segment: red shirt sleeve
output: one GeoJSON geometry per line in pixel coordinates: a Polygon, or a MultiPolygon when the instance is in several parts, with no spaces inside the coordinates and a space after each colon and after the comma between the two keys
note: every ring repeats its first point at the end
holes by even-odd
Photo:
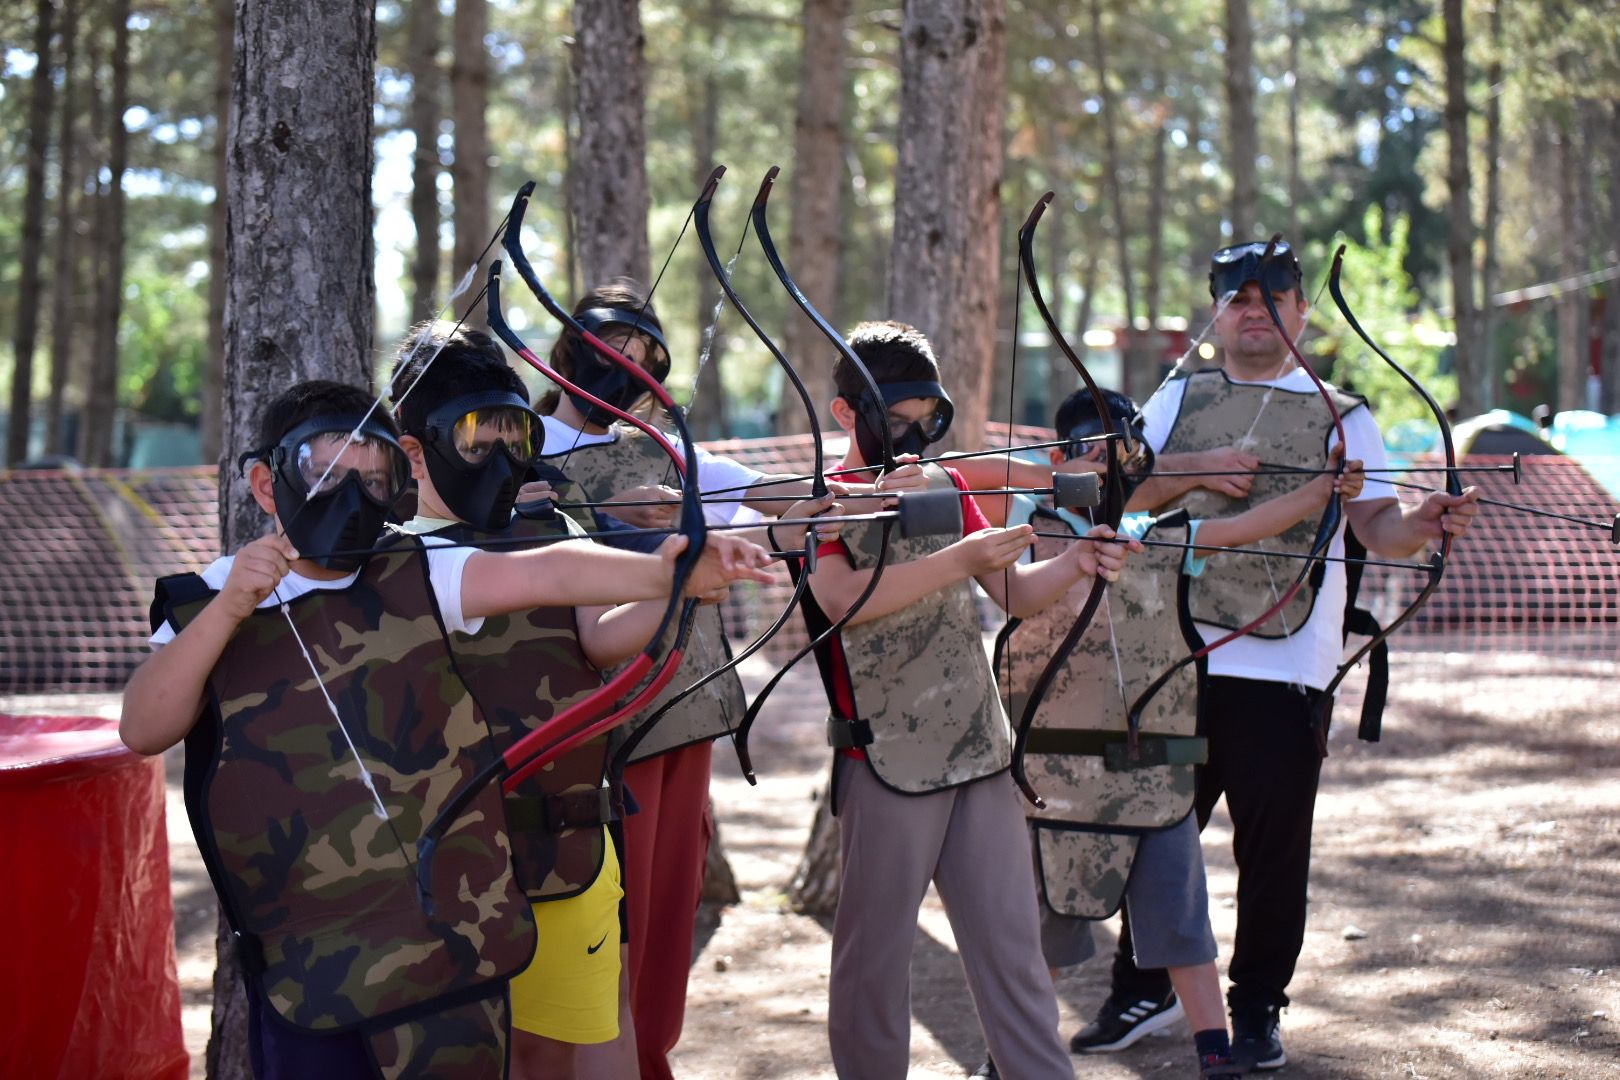
{"type": "MultiPolygon", "coordinates": [[[[994,527],[978,506],[973,496],[965,494],[961,496],[964,537],[975,532],[994,527]]],[[[949,467],[943,469],[961,492],[969,490],[967,483],[959,471],[949,467]]]]}

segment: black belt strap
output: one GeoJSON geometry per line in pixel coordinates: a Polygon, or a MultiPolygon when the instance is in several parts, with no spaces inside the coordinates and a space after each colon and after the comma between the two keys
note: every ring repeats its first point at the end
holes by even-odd
{"type": "Polygon", "coordinates": [[[860,748],[871,745],[874,741],[871,725],[868,721],[842,719],[831,717],[827,719],[827,737],[829,745],[836,750],[860,748]]]}
{"type": "Polygon", "coordinates": [[[539,797],[509,796],[506,800],[508,827],[516,831],[541,831],[559,833],[567,830],[600,826],[622,819],[624,806],[608,786],[593,790],[539,797]]]}

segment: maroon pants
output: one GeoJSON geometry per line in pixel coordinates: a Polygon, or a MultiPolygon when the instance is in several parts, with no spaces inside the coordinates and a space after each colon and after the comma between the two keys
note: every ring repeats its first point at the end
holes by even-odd
{"type": "Polygon", "coordinates": [[[712,824],[707,814],[712,744],[704,741],[628,766],[624,779],[641,809],[624,821],[630,991],[642,1080],[672,1080],[668,1053],[676,1046],[682,1027],[695,924],[712,824]]]}

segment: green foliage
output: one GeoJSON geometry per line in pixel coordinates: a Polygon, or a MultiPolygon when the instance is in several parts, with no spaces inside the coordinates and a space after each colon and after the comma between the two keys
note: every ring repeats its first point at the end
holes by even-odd
{"type": "MultiPolygon", "coordinates": [[[[1346,246],[1341,284],[1345,298],[1361,326],[1383,350],[1403,366],[1445,408],[1456,396],[1456,381],[1447,364],[1449,324],[1420,302],[1419,294],[1406,269],[1410,226],[1404,217],[1385,223],[1380,209],[1368,208],[1359,229],[1367,238],[1389,237],[1386,242],[1358,241],[1344,234],[1332,244],[1309,248],[1306,266],[1319,268],[1324,282],[1337,244],[1346,246]]],[[[1324,292],[1311,321],[1315,334],[1309,350],[1331,367],[1335,384],[1366,397],[1376,417],[1385,430],[1402,420],[1431,420],[1433,414],[1406,382],[1359,339],[1324,292]]]]}

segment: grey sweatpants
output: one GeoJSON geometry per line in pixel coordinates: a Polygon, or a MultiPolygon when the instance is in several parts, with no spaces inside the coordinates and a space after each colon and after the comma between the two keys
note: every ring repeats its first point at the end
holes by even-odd
{"type": "Polygon", "coordinates": [[[829,999],[829,1039],[836,1072],[842,1080],[894,1080],[908,1073],[910,1031],[910,967],[919,909],[930,880],[935,884],[946,909],[984,1036],[1001,1075],[1009,1080],[1074,1080],[1073,1065],[1059,1035],[1055,992],[1041,954],[1037,907],[1022,806],[1011,779],[1004,773],[949,790],[922,795],[902,795],[883,786],[864,762],[841,756],[836,761],[842,878],[834,930],[829,999]]]}

